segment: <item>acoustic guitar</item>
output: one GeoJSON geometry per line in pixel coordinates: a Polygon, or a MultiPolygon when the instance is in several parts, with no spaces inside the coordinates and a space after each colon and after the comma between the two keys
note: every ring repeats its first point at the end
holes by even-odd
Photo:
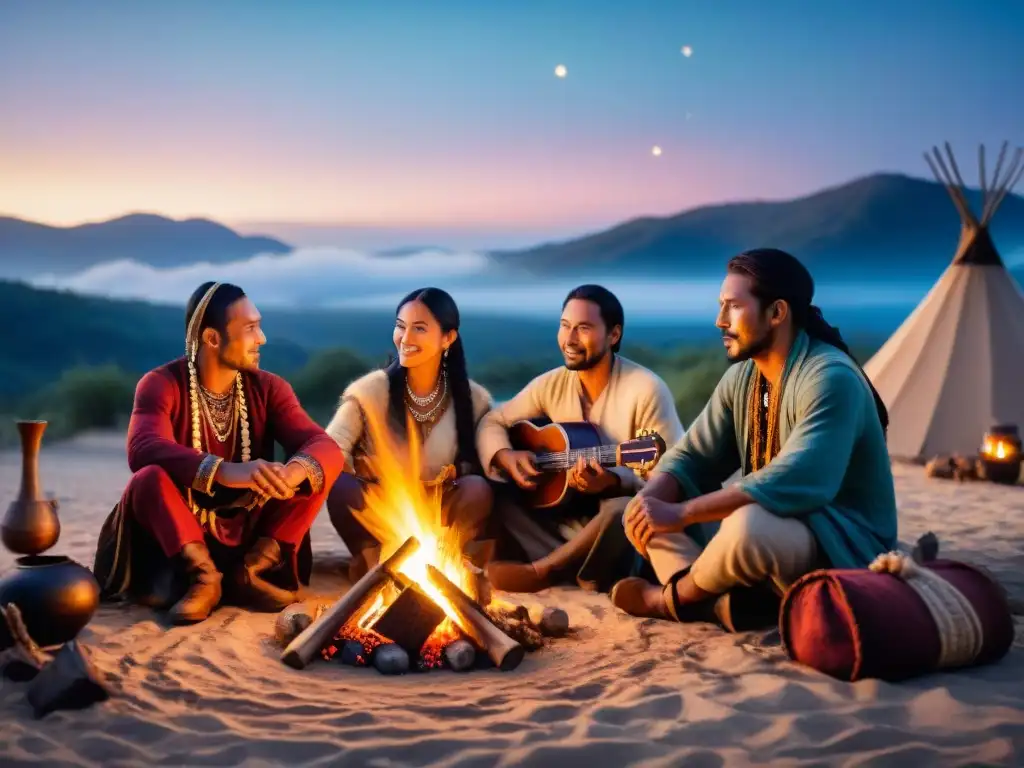
{"type": "Polygon", "coordinates": [[[536,508],[549,508],[561,504],[573,491],[569,484],[568,471],[575,466],[581,456],[588,462],[595,457],[602,467],[626,466],[641,474],[648,472],[666,451],[664,439],[655,432],[641,429],[636,438],[617,444],[603,444],[597,427],[590,422],[551,422],[545,419],[516,421],[508,430],[510,441],[514,450],[531,451],[535,456],[535,465],[542,474],[534,478],[536,485],[534,489],[524,490],[527,503],[536,508]]]}

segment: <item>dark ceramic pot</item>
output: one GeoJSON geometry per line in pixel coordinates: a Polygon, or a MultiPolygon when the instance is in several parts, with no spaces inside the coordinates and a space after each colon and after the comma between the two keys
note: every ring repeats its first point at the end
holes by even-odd
{"type": "MultiPolygon", "coordinates": [[[[14,604],[18,606],[29,634],[36,643],[43,647],[59,645],[71,640],[88,624],[98,606],[99,596],[99,585],[90,570],[64,556],[36,556],[18,557],[15,568],[0,579],[0,605],[14,604]]],[[[0,630],[0,647],[10,643],[5,625],[0,630]]]]}

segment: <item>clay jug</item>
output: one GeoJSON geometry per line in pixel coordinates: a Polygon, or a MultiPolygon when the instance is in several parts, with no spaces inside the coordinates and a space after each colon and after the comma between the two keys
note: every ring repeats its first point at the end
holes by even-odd
{"type": "Polygon", "coordinates": [[[60,523],[57,514],[58,503],[56,499],[44,498],[40,489],[38,460],[42,437],[48,422],[23,420],[17,422],[22,448],[22,473],[21,486],[18,497],[9,506],[0,528],[0,539],[8,550],[18,554],[35,555],[45,551],[55,544],[60,534],[60,523]]]}

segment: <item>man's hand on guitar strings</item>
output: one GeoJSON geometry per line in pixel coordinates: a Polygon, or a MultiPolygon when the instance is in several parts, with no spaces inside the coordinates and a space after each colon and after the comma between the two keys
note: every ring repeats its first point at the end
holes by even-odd
{"type": "Polygon", "coordinates": [[[592,458],[588,463],[583,457],[579,457],[575,466],[567,472],[569,485],[582,493],[591,494],[601,493],[610,488],[618,481],[618,477],[613,473],[602,467],[596,458],[592,458]]]}

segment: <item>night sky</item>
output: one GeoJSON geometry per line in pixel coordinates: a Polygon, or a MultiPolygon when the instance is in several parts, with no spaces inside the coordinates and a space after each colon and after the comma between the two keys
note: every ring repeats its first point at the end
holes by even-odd
{"type": "Polygon", "coordinates": [[[1004,0],[717,1],[419,2],[39,2],[6,0],[0,4],[0,213],[65,225],[143,210],[174,216],[204,215],[235,225],[294,223],[518,231],[531,234],[590,229],[637,215],[671,213],[707,202],[796,196],[882,169],[929,175],[920,152],[943,139],[973,159],[978,142],[1024,141],[1024,3],[1004,0]]]}

